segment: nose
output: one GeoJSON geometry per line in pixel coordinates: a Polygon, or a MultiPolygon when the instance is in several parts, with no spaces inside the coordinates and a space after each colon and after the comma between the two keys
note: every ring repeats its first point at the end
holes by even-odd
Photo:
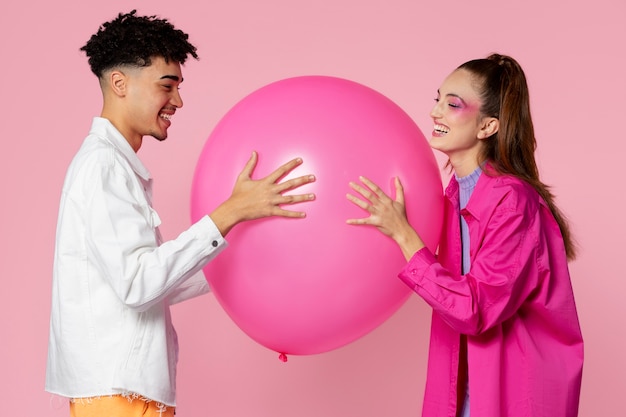
{"type": "Polygon", "coordinates": [[[441,107],[440,109],[441,102],[439,101],[437,101],[431,110],[430,115],[431,118],[435,119],[441,116],[441,107]]]}
{"type": "Polygon", "coordinates": [[[171,100],[171,104],[178,108],[184,107],[183,106],[183,102],[182,98],[178,89],[176,89],[173,94],[171,100]]]}

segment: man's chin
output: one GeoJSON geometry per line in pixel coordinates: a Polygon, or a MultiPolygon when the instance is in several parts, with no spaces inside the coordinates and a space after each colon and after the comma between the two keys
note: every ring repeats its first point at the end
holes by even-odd
{"type": "Polygon", "coordinates": [[[158,133],[160,134],[154,133],[152,133],[149,135],[161,142],[167,139],[167,133],[162,134],[158,133]]]}

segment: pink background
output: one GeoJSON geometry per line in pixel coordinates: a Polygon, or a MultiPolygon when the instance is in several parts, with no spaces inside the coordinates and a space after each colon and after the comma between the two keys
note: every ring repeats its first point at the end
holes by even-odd
{"type": "MultiPolygon", "coordinates": [[[[586,344],[586,355],[580,416],[624,415],[626,328],[625,276],[623,246],[626,224],[622,210],[624,198],[623,165],[626,149],[624,130],[626,10],[624,0],[511,2],[505,1],[334,0],[298,1],[290,0],[168,1],[134,2],[141,13],[163,15],[190,34],[202,57],[184,67],[183,110],[177,114],[166,143],[146,139],[140,155],[156,178],[156,207],[164,221],[162,232],[172,238],[188,226],[191,181],[197,158],[210,131],[231,106],[248,93],[271,82],[291,76],[319,74],[347,78],[375,88],[404,108],[427,134],[432,127],[428,114],[440,81],[462,61],[497,51],[515,56],[525,68],[530,83],[533,115],[539,142],[538,159],[544,181],[551,184],[561,206],[570,217],[581,247],[580,257],[570,267],[586,344]]],[[[51,267],[58,202],[65,169],[101,106],[99,88],[79,48],[104,20],[132,7],[122,0],[101,1],[13,1],[4,5],[0,15],[2,144],[0,226],[2,234],[0,272],[2,283],[0,354],[0,397],[4,416],[67,416],[66,402],[43,391],[50,298],[51,267]]],[[[178,416],[272,416],[417,416],[421,411],[430,311],[416,295],[380,328],[346,347],[321,355],[293,357],[285,364],[274,353],[252,342],[228,319],[211,294],[174,308],[174,318],[181,343],[178,416]]]]}

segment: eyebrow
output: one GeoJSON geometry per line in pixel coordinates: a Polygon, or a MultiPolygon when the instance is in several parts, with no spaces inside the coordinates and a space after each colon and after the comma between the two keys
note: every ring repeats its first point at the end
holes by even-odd
{"type": "MultiPolygon", "coordinates": [[[[463,98],[456,94],[452,93],[449,93],[444,96],[449,97],[453,97],[457,98],[463,102],[464,104],[465,102],[465,100],[463,98]]],[[[437,90],[437,94],[440,96],[441,95],[440,90],[437,90]]]]}
{"type": "Polygon", "coordinates": [[[181,83],[185,80],[175,75],[165,75],[160,78],[161,79],[170,79],[175,81],[178,82],[180,81],[181,83]]]}

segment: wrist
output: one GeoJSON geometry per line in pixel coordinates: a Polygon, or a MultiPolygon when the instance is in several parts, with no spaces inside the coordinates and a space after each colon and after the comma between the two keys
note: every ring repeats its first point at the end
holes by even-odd
{"type": "Polygon", "coordinates": [[[404,256],[407,261],[411,259],[415,253],[425,247],[425,245],[421,238],[415,230],[409,227],[405,232],[398,236],[396,241],[400,248],[404,256]]]}
{"type": "Polygon", "coordinates": [[[225,237],[235,225],[242,220],[237,219],[236,210],[229,209],[228,200],[219,206],[209,215],[223,237],[225,237]]]}

